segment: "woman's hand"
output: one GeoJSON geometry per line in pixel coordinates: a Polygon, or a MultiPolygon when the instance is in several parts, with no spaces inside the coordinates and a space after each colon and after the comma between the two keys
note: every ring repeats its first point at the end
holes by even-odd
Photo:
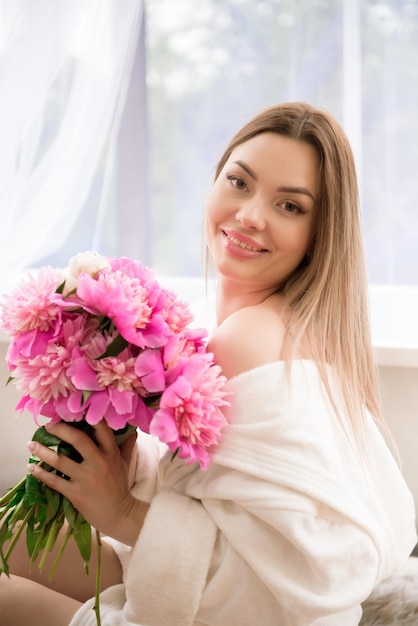
{"type": "Polygon", "coordinates": [[[136,435],[131,435],[119,448],[116,443],[113,432],[105,422],[101,421],[95,428],[96,443],[86,434],[62,422],[47,426],[47,431],[72,445],[84,459],[80,464],[36,442],[29,442],[28,447],[33,454],[69,478],[69,480],[47,471],[33,463],[28,466],[28,471],[48,486],[64,495],[93,527],[103,533],[130,545],[135,544],[149,505],[136,499],[130,492],[128,480],[129,465],[136,443],[136,435]]]}

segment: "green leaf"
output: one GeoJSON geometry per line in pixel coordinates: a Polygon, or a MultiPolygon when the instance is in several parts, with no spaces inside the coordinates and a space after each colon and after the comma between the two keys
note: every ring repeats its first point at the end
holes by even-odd
{"type": "Polygon", "coordinates": [[[62,294],[65,286],[65,282],[66,282],[65,280],[57,287],[56,292],[58,294],[62,294]]]}
{"type": "Polygon", "coordinates": [[[13,529],[14,525],[25,517],[27,510],[27,508],[21,500],[12,510],[12,514],[7,517],[5,521],[9,528],[13,529]]]}
{"type": "Polygon", "coordinates": [[[67,522],[73,531],[72,533],[84,562],[84,566],[86,571],[88,570],[88,565],[91,555],[91,527],[90,525],[68,499],[63,498],[63,508],[67,522]]]}
{"type": "Polygon", "coordinates": [[[9,567],[2,550],[1,545],[0,546],[0,563],[1,561],[0,570],[0,575],[3,573],[7,576],[9,577],[9,567]]]}
{"type": "Polygon", "coordinates": [[[10,538],[12,534],[10,530],[8,525],[4,523],[0,528],[0,547],[10,538]]]}
{"type": "Polygon", "coordinates": [[[69,525],[73,528],[75,528],[77,516],[77,511],[70,501],[67,498],[63,497],[63,501],[62,504],[65,517],[69,525]]]}
{"type": "Polygon", "coordinates": [[[97,361],[103,358],[117,356],[123,350],[127,347],[128,343],[119,333],[115,338],[107,347],[105,351],[101,355],[96,358],[97,361]]]}
{"type": "Polygon", "coordinates": [[[130,424],[128,424],[123,428],[113,432],[115,433],[114,434],[117,445],[119,446],[132,434],[136,432],[136,427],[130,424]]]}
{"type": "Polygon", "coordinates": [[[91,396],[93,392],[89,390],[83,390],[82,393],[82,398],[81,405],[85,404],[87,401],[91,396]]]}
{"type": "Polygon", "coordinates": [[[54,519],[58,514],[61,504],[63,497],[61,494],[54,490],[49,488],[44,485],[44,496],[46,499],[46,520],[48,521],[54,519]]]}
{"type": "Polygon", "coordinates": [[[49,521],[45,526],[45,538],[46,540],[43,549],[43,553],[39,565],[39,569],[42,570],[44,566],[49,553],[53,550],[57,541],[60,531],[63,526],[65,520],[63,514],[57,515],[54,519],[49,521]]]}
{"type": "Polygon", "coordinates": [[[31,506],[31,513],[27,521],[26,534],[26,541],[28,553],[31,558],[31,563],[33,563],[44,546],[46,542],[46,534],[48,530],[48,524],[45,523],[46,516],[45,507],[35,506],[31,506]]]}
{"type": "Polygon", "coordinates": [[[22,499],[24,495],[25,490],[25,486],[26,476],[13,488],[6,493],[0,500],[0,519],[2,519],[9,509],[18,504],[22,499]]]}
{"type": "Polygon", "coordinates": [[[57,447],[61,443],[61,439],[49,433],[44,426],[37,428],[32,438],[33,441],[41,443],[43,445],[53,449],[57,447]]]}
{"type": "Polygon", "coordinates": [[[46,500],[42,488],[42,483],[35,478],[32,474],[27,474],[26,478],[25,491],[22,502],[27,506],[32,505],[46,505],[46,500]]]}
{"type": "Polygon", "coordinates": [[[103,334],[106,332],[111,335],[114,332],[115,328],[114,324],[112,319],[107,316],[103,315],[104,316],[96,316],[95,319],[97,320],[98,324],[98,330],[103,334]]]}
{"type": "Polygon", "coordinates": [[[80,520],[76,524],[74,531],[74,538],[76,542],[84,562],[84,567],[87,574],[88,572],[88,567],[91,556],[92,540],[92,536],[91,527],[80,514],[80,520]]]}

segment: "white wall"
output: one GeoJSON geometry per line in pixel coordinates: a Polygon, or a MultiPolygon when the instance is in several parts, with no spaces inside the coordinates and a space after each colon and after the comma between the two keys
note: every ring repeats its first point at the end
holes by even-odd
{"type": "Polygon", "coordinates": [[[6,341],[0,341],[0,494],[12,486],[25,475],[27,462],[29,455],[25,443],[30,440],[36,428],[32,416],[27,413],[17,416],[14,412],[14,408],[20,397],[13,383],[6,385],[9,374],[5,361],[7,345],[6,341]]]}
{"type": "Polygon", "coordinates": [[[380,370],[380,383],[385,417],[399,449],[404,476],[415,498],[415,505],[418,511],[418,380],[418,368],[410,367],[382,366],[380,370]]]}

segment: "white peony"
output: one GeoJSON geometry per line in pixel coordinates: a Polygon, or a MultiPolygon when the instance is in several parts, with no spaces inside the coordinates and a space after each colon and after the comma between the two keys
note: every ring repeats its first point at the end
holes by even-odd
{"type": "Polygon", "coordinates": [[[65,283],[65,294],[75,289],[76,290],[78,278],[80,274],[89,274],[94,277],[101,269],[110,269],[110,265],[106,259],[97,253],[89,251],[79,253],[71,258],[67,267],[64,271],[65,283]]]}

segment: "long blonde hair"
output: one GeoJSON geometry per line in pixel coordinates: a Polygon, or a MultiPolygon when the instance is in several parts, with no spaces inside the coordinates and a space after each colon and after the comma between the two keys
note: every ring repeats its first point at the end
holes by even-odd
{"type": "Polygon", "coordinates": [[[376,369],[372,351],[364,257],[356,171],[352,151],[345,133],[333,117],[324,111],[303,103],[296,102],[277,105],[262,111],[235,134],[218,163],[215,176],[217,178],[233,150],[239,145],[263,132],[274,132],[312,145],[318,153],[320,161],[320,181],[317,211],[316,235],[308,256],[289,278],[282,289],[291,310],[285,343],[285,354],[289,363],[303,336],[308,338],[313,360],[317,362],[332,401],[335,406],[328,376],[328,364],[332,366],[340,386],[340,392],[356,438],[364,442],[365,424],[365,408],[369,411],[388,441],[393,444],[381,412],[376,369]]]}

